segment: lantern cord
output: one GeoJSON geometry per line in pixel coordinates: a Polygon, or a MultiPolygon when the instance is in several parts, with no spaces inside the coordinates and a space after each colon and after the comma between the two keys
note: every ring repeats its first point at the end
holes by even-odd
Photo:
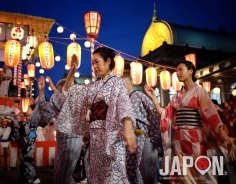
{"type": "MultiPolygon", "coordinates": [[[[98,46],[102,45],[108,48],[112,49],[117,52],[120,52],[120,54],[122,54],[127,56],[133,59],[134,60],[136,60],[143,63],[147,63],[149,66],[151,65],[149,65],[150,61],[147,61],[136,57],[128,54],[124,52],[122,52],[121,51],[114,48],[108,46],[99,42],[99,41],[96,40],[94,41],[100,45],[98,46]]],[[[152,66],[160,67],[165,68],[174,69],[174,70],[177,68],[173,67],[167,66],[154,63],[151,62],[152,64],[152,66]]],[[[72,33],[76,34],[77,35],[78,35],[84,39],[86,39],[86,40],[88,39],[78,34],[67,28],[56,22],[54,23],[57,24],[59,26],[61,26],[66,29],[72,33]]],[[[87,49],[87,50],[91,52],[91,50],[87,49]]],[[[84,50],[86,50],[85,48],[84,50]]]]}
{"type": "MultiPolygon", "coordinates": [[[[78,73],[87,79],[88,78],[76,69],[78,73]]],[[[66,64],[67,62],[62,56],[61,58],[66,64]]],[[[58,55],[59,55],[55,50],[53,51],[58,55]]]]}
{"type": "Polygon", "coordinates": [[[56,22],[54,23],[57,24],[59,26],[60,26],[69,31],[72,33],[73,33],[79,36],[80,37],[85,38],[79,34],[78,34],[67,28],[56,22]]]}
{"type": "MultiPolygon", "coordinates": [[[[68,40],[72,40],[70,38],[66,38],[54,37],[49,37],[49,39],[57,39],[68,40]]],[[[89,40],[86,38],[76,38],[73,40],[89,40]]]]}
{"type": "MultiPolygon", "coordinates": [[[[108,48],[112,49],[121,54],[125,55],[129,57],[134,58],[134,60],[135,60],[146,63],[149,65],[150,65],[150,61],[147,61],[133,56],[126,53],[122,52],[121,51],[108,46],[104,44],[101,44],[104,46],[108,48]]],[[[176,68],[167,66],[156,64],[157,63],[152,63],[152,66],[156,66],[166,68],[174,69],[175,71],[175,69],[176,68]]],[[[96,41],[99,45],[100,43],[101,42],[96,41]]]]}
{"type": "MultiPolygon", "coordinates": [[[[60,44],[68,46],[68,44],[66,43],[61,42],[54,40],[51,39],[49,40],[57,43],[61,43],[60,44]]],[[[80,49],[86,50],[90,52],[91,52],[90,49],[82,48],[80,49]]]]}

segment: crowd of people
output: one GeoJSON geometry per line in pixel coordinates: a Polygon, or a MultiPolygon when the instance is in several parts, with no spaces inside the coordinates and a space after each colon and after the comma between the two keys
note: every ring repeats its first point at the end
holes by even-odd
{"type": "MultiPolygon", "coordinates": [[[[139,91],[132,90],[133,80],[128,74],[118,78],[112,71],[115,66],[115,52],[111,49],[100,47],[93,52],[92,65],[99,80],[87,84],[73,84],[74,76],[78,63],[77,57],[73,55],[71,61],[71,68],[67,78],[60,80],[55,87],[49,76],[48,82],[54,93],[48,102],[44,95],[45,78],[41,76],[38,80],[39,95],[35,101],[29,108],[25,121],[20,121],[16,118],[4,117],[2,121],[2,129],[0,129],[1,141],[1,155],[9,146],[5,142],[13,140],[18,140],[20,147],[19,171],[18,184],[35,183],[40,183],[33,163],[35,143],[38,128],[47,126],[56,130],[57,151],[55,156],[54,171],[54,184],[76,184],[72,176],[83,146],[87,148],[84,159],[87,178],[87,183],[94,184],[128,183],[133,184],[153,184],[161,181],[161,175],[159,171],[166,163],[162,161],[165,155],[170,157],[170,166],[174,157],[178,157],[182,165],[184,156],[192,156],[195,161],[200,156],[209,156],[208,149],[214,149],[216,154],[224,152],[226,161],[235,161],[235,133],[236,121],[235,100],[225,104],[225,109],[215,106],[204,88],[200,87],[196,82],[195,74],[196,70],[193,64],[187,60],[179,63],[176,69],[179,81],[184,83],[184,87],[174,96],[166,107],[161,107],[158,102],[153,89],[145,84],[145,91],[147,95],[139,91]]],[[[202,177],[195,167],[188,167],[186,176],[182,174],[182,180],[177,180],[176,175],[170,175],[170,183],[217,183],[217,178],[208,172],[202,177]]],[[[17,101],[13,112],[17,114],[17,101]]],[[[10,169],[9,164],[6,169],[10,169]]]]}

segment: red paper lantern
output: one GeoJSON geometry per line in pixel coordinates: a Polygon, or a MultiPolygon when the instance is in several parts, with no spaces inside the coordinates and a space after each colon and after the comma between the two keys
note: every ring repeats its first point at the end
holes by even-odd
{"type": "Polygon", "coordinates": [[[27,88],[30,84],[30,80],[28,74],[24,74],[24,84],[27,88]]]}
{"type": "Polygon", "coordinates": [[[20,43],[16,40],[8,40],[5,45],[5,51],[4,58],[5,64],[9,67],[13,68],[18,65],[20,57],[20,43]]]}
{"type": "Polygon", "coordinates": [[[181,81],[180,83],[177,77],[177,73],[175,71],[172,75],[172,86],[175,91],[180,91],[182,87],[181,81]]]}
{"type": "Polygon", "coordinates": [[[160,78],[161,86],[164,90],[169,90],[169,89],[171,86],[171,78],[170,74],[167,70],[163,70],[160,74],[160,78]]]}
{"type": "Polygon", "coordinates": [[[211,82],[202,82],[203,87],[205,88],[208,93],[210,92],[211,88],[211,82]]]}
{"type": "Polygon", "coordinates": [[[41,66],[46,69],[51,69],[54,65],[54,54],[52,44],[46,41],[44,42],[42,42],[39,46],[39,55],[41,66]]]}
{"type": "Polygon", "coordinates": [[[119,77],[123,76],[124,68],[124,58],[119,54],[117,55],[116,55],[114,59],[115,63],[115,68],[113,70],[114,73],[119,77]]]}
{"type": "Polygon", "coordinates": [[[28,111],[28,108],[30,104],[30,100],[27,98],[23,98],[22,101],[22,112],[25,113],[28,111]]]}
{"type": "Polygon", "coordinates": [[[196,69],[196,54],[187,54],[189,55],[185,55],[185,60],[192,62],[196,69]]]}
{"type": "Polygon", "coordinates": [[[68,45],[67,50],[67,64],[69,67],[70,69],[71,67],[71,61],[72,55],[76,54],[74,55],[76,55],[78,60],[78,64],[77,68],[79,68],[81,63],[81,47],[78,43],[74,42],[72,42],[72,43],[68,45]]]}
{"type": "Polygon", "coordinates": [[[157,82],[157,72],[155,68],[151,67],[147,68],[145,72],[146,72],[146,81],[148,86],[152,87],[156,86],[157,82]]]}
{"type": "Polygon", "coordinates": [[[130,73],[131,78],[132,76],[133,83],[134,85],[138,85],[141,84],[142,80],[143,72],[143,65],[141,63],[137,62],[132,62],[130,65],[131,68],[130,73]]]}
{"type": "Polygon", "coordinates": [[[34,78],[35,76],[35,68],[36,68],[34,64],[29,64],[27,65],[28,77],[30,78],[34,78]]]}
{"type": "Polygon", "coordinates": [[[84,17],[85,27],[86,32],[89,37],[96,38],[98,37],[98,35],[100,28],[101,16],[99,12],[94,11],[90,11],[86,13],[85,13],[84,17]]]}

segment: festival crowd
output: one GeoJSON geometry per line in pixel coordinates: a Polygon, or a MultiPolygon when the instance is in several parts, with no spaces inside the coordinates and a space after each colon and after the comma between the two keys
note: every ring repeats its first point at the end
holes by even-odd
{"type": "MultiPolygon", "coordinates": [[[[38,80],[39,95],[30,106],[23,121],[16,116],[6,116],[12,114],[19,114],[19,100],[14,101],[13,107],[5,109],[0,128],[0,151],[1,161],[0,170],[3,169],[2,162],[6,161],[6,169],[10,171],[9,156],[11,141],[17,141],[19,145],[18,184],[40,183],[34,164],[35,141],[54,140],[54,129],[56,133],[57,148],[54,166],[54,184],[76,184],[72,176],[81,153],[82,146],[87,148],[84,159],[87,179],[82,183],[97,184],[153,184],[165,182],[160,172],[168,163],[171,168],[177,157],[182,168],[184,161],[184,156],[190,156],[195,160],[200,156],[206,156],[210,158],[214,156],[224,156],[224,163],[236,161],[236,101],[233,97],[229,102],[225,102],[223,107],[214,104],[205,89],[200,87],[196,82],[195,74],[196,70],[193,64],[188,61],[181,61],[176,68],[177,76],[180,82],[184,83],[183,88],[174,95],[166,107],[161,107],[157,100],[154,90],[146,84],[144,87],[145,93],[133,90],[133,80],[128,74],[118,78],[112,71],[115,66],[115,53],[111,48],[99,47],[93,53],[92,64],[98,79],[88,84],[73,84],[74,76],[78,63],[77,57],[73,54],[71,62],[71,69],[66,79],[59,80],[55,86],[51,79],[47,77],[49,85],[53,89],[53,94],[49,100],[45,96],[45,79],[42,75],[38,80]],[[165,155],[170,159],[166,163],[165,155]]],[[[169,183],[175,184],[180,183],[188,184],[201,183],[213,184],[217,182],[217,176],[212,175],[211,169],[203,175],[194,167],[187,167],[186,174],[176,175],[180,172],[169,173],[169,183]]],[[[7,96],[8,86],[12,76],[5,65],[0,77],[1,81],[0,92],[1,96],[7,96]]],[[[234,180],[235,170],[230,176],[234,180]]]]}

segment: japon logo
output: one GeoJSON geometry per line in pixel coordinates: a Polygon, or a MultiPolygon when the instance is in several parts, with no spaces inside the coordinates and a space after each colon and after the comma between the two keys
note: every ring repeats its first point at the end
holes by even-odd
{"type": "Polygon", "coordinates": [[[177,173],[179,175],[187,175],[187,168],[190,168],[194,166],[192,165],[194,164],[196,169],[203,175],[208,172],[211,167],[212,171],[212,175],[224,175],[223,167],[224,163],[224,157],[222,156],[218,157],[216,156],[212,156],[212,160],[205,156],[199,156],[195,161],[193,164],[193,156],[183,156],[183,164],[181,167],[180,162],[178,156],[174,156],[173,159],[172,165],[170,171],[169,164],[169,160],[170,162],[169,156],[165,156],[165,169],[159,169],[160,174],[163,176],[170,175],[174,175],[174,173],[177,173]],[[217,169],[217,173],[216,171],[217,169]]]}

